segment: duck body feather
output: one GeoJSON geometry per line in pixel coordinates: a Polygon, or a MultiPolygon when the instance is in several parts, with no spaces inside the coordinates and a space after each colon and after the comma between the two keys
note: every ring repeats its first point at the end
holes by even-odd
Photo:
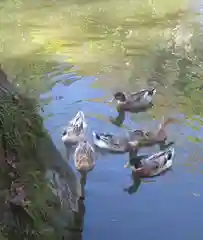
{"type": "Polygon", "coordinates": [[[123,153],[125,153],[127,150],[128,141],[127,137],[123,137],[115,136],[109,133],[98,133],[94,132],[92,133],[93,137],[93,140],[95,145],[100,148],[105,149],[112,152],[123,153]]]}
{"type": "Polygon", "coordinates": [[[151,132],[147,132],[140,130],[135,130],[135,131],[130,133],[130,138],[133,138],[131,139],[136,140],[140,142],[140,146],[146,147],[151,146],[158,144],[165,143],[166,139],[167,141],[167,136],[165,135],[160,137],[156,135],[158,134],[151,132]]]}
{"type": "Polygon", "coordinates": [[[132,93],[127,96],[127,101],[132,101],[139,102],[143,104],[147,104],[152,103],[153,98],[156,93],[156,89],[154,88],[152,89],[143,89],[139,91],[132,93]]]}
{"type": "Polygon", "coordinates": [[[161,151],[150,156],[150,157],[143,159],[140,160],[140,162],[139,166],[135,167],[134,165],[132,168],[134,174],[140,177],[151,177],[156,176],[172,167],[173,161],[175,155],[175,151],[174,148],[171,148],[164,151],[161,151]]]}
{"type": "Polygon", "coordinates": [[[87,127],[87,122],[86,124],[84,113],[81,111],[79,111],[76,115],[69,123],[67,127],[65,128],[63,133],[62,134],[62,140],[64,143],[65,144],[75,144],[80,141],[84,140],[85,138],[87,127]]]}
{"type": "Polygon", "coordinates": [[[79,143],[75,150],[74,157],[74,164],[77,170],[78,171],[82,173],[86,173],[92,170],[95,166],[96,161],[95,160],[95,153],[94,149],[91,145],[90,143],[85,140],[80,142],[79,143]]]}
{"type": "Polygon", "coordinates": [[[140,143],[140,147],[146,147],[156,145],[156,144],[163,145],[166,143],[167,139],[166,127],[170,124],[176,122],[176,119],[172,118],[169,118],[165,120],[159,125],[159,128],[154,132],[150,132],[142,130],[133,130],[129,132],[129,138],[133,140],[130,141],[136,140],[140,143]]]}

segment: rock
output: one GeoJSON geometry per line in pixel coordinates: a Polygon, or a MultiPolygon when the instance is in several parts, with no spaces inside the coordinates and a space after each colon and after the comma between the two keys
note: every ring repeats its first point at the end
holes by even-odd
{"type": "Polygon", "coordinates": [[[21,239],[32,239],[33,235],[40,236],[39,239],[50,239],[50,235],[54,239],[70,238],[72,233],[66,229],[75,227],[75,211],[81,211],[80,206],[78,209],[79,189],[79,185],[73,172],[69,165],[65,162],[48,134],[43,128],[41,117],[35,111],[33,101],[19,94],[16,89],[9,81],[0,64],[0,101],[7,101],[6,109],[1,108],[0,125],[0,166],[2,171],[0,173],[0,192],[3,193],[0,197],[0,203],[2,207],[0,218],[0,222],[4,227],[2,231],[5,237],[11,234],[12,238],[21,239]],[[58,183],[54,185],[55,191],[50,187],[49,181],[51,181],[50,177],[47,178],[47,172],[55,172],[58,177],[58,183]],[[23,118],[16,122],[12,119],[4,119],[4,115],[9,111],[15,116],[23,118]],[[6,192],[10,192],[7,201],[10,205],[10,211],[3,204],[6,200],[6,192]],[[21,116],[12,111],[20,109],[21,116]],[[9,212],[10,220],[7,222],[5,217],[9,212]],[[56,192],[62,192],[60,199],[56,192]],[[6,131],[4,123],[8,124],[6,131]],[[26,204],[28,199],[31,204],[26,204]],[[49,232],[44,230],[49,228],[49,232]],[[20,226],[17,224],[20,220],[20,226]]]}

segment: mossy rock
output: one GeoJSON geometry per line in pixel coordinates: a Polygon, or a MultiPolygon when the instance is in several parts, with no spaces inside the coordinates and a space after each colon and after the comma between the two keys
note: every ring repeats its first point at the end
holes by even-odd
{"type": "Polygon", "coordinates": [[[2,234],[2,239],[60,239],[64,236],[71,235],[66,229],[74,218],[73,210],[69,204],[65,210],[60,197],[55,194],[50,186],[49,182],[46,177],[47,170],[56,170],[62,179],[68,175],[66,185],[70,185],[69,189],[72,200],[77,201],[77,194],[73,182],[75,181],[73,173],[69,170],[64,170],[64,162],[43,126],[43,121],[36,111],[36,104],[34,101],[18,95],[9,82],[5,79],[6,75],[0,74],[0,104],[0,201],[2,208],[0,216],[0,223],[2,234]],[[47,147],[52,154],[51,158],[42,151],[47,151],[47,147]]]}

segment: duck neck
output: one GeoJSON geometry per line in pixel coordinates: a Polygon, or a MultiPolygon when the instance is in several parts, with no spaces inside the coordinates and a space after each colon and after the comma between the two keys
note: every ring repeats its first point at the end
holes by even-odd
{"type": "Polygon", "coordinates": [[[133,149],[135,150],[131,149],[129,151],[129,159],[131,159],[137,156],[138,152],[138,149],[133,149]]]}

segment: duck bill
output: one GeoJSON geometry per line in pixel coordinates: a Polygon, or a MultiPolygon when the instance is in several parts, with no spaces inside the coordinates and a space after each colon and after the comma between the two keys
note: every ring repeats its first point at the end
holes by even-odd
{"type": "Polygon", "coordinates": [[[124,166],[124,168],[130,168],[131,166],[130,162],[128,161],[124,166]]]}
{"type": "Polygon", "coordinates": [[[108,102],[111,103],[115,100],[115,97],[114,97],[108,102]]]}

